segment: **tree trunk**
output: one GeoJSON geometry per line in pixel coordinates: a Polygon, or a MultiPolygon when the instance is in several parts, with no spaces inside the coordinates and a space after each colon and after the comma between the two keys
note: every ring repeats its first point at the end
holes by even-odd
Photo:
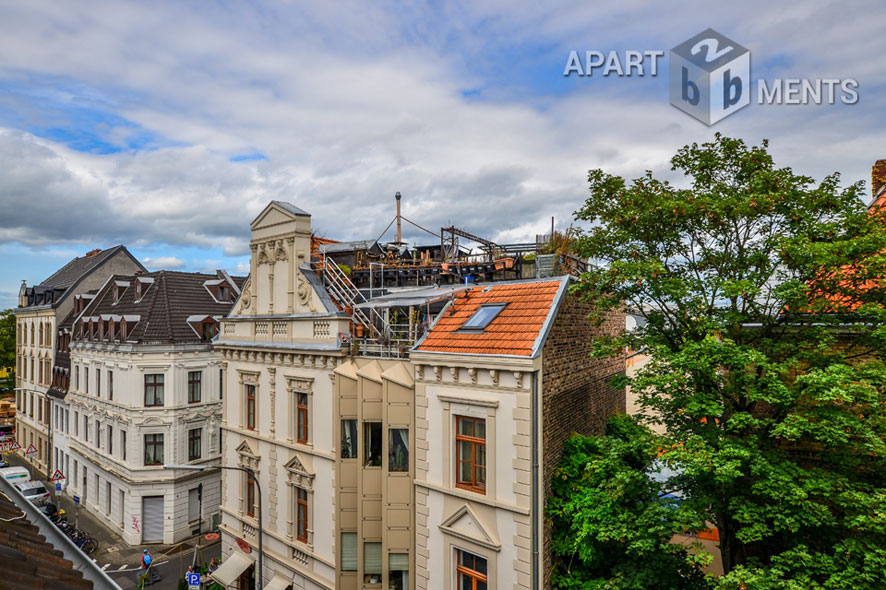
{"type": "Polygon", "coordinates": [[[728,513],[720,513],[717,516],[719,536],[720,540],[719,544],[723,566],[724,574],[728,574],[733,569],[737,566],[745,563],[746,559],[744,548],[744,544],[737,538],[738,524],[728,513]]]}

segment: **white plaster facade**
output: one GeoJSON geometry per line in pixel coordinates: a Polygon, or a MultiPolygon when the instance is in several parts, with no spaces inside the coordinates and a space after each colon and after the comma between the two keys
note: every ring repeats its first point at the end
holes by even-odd
{"type": "Polygon", "coordinates": [[[172,345],[117,345],[75,340],[71,357],[72,379],[67,401],[70,418],[70,478],[68,492],[80,496],[82,505],[132,545],[159,542],[170,544],[191,536],[202,518],[202,528],[205,532],[218,517],[220,498],[220,477],[217,471],[203,473],[165,470],[162,465],[146,465],[146,435],[163,435],[163,464],[217,465],[220,457],[221,380],[219,355],[208,344],[172,345]],[[164,383],[164,405],[157,407],[145,407],[145,375],[162,375],[164,383]],[[162,498],[162,530],[159,535],[145,527],[149,515],[143,512],[156,506],[143,504],[145,498],[162,498]],[[201,373],[200,402],[188,403],[189,374],[201,373]],[[189,432],[200,430],[200,457],[189,457],[189,432]],[[195,508],[192,495],[202,483],[202,500],[195,508]]]}
{"type": "Polygon", "coordinates": [[[256,562],[258,546],[258,510],[262,514],[264,565],[262,588],[274,579],[297,589],[335,589],[336,556],[335,523],[335,479],[337,426],[333,424],[334,406],[332,371],[348,353],[338,334],[349,332],[349,319],[318,293],[309,280],[310,240],[310,216],[289,204],[272,202],[252,224],[250,277],[230,316],[222,321],[221,335],[215,347],[222,353],[226,392],[222,425],[223,465],[253,468],[263,497],[251,511],[247,505],[247,475],[237,470],[224,470],[222,488],[222,560],[240,551],[238,542],[250,546],[249,561],[256,562]],[[307,395],[308,434],[302,443],[296,431],[298,393],[307,395]],[[299,488],[307,494],[307,528],[304,540],[298,539],[297,496],[299,488]],[[254,410],[247,411],[247,391],[254,394],[254,410]]]}

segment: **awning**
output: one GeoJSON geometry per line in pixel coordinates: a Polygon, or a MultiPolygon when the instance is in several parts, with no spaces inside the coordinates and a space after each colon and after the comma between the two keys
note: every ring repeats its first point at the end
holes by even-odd
{"type": "Polygon", "coordinates": [[[285,576],[279,572],[275,572],[275,574],[271,581],[265,586],[264,585],[263,590],[284,590],[289,587],[293,584],[293,580],[290,578],[285,576]]]}
{"type": "Polygon", "coordinates": [[[234,551],[220,566],[216,571],[208,576],[223,586],[227,587],[233,584],[246,569],[255,562],[240,551],[234,551]]]}

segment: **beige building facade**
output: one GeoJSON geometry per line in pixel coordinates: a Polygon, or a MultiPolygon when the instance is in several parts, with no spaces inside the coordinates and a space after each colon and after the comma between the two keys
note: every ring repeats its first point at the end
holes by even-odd
{"type": "Polygon", "coordinates": [[[592,307],[569,293],[570,277],[493,283],[451,292],[424,337],[400,358],[385,358],[350,345],[354,321],[344,305],[337,305],[310,264],[310,215],[288,203],[272,202],[252,224],[250,277],[230,315],[223,320],[218,342],[225,382],[221,464],[253,471],[256,479],[236,469],[223,472],[221,520],[223,566],[212,578],[229,588],[254,588],[260,536],[264,555],[262,587],[274,590],[327,588],[362,589],[543,588],[551,574],[543,507],[564,440],[572,433],[601,434],[611,413],[625,411],[625,390],[611,386],[610,379],[624,371],[624,357],[600,360],[589,357],[594,336],[624,329],[624,313],[611,313],[598,326],[587,319],[592,307]]]}

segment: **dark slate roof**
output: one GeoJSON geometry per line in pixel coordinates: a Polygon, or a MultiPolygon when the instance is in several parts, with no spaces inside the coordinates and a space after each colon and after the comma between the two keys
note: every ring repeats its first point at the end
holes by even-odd
{"type": "MultiPolygon", "coordinates": [[[[183,343],[200,342],[201,338],[193,330],[187,320],[191,316],[227,316],[234,302],[218,303],[204,286],[205,281],[216,281],[221,277],[217,274],[191,273],[172,271],[158,271],[134,276],[115,275],[111,277],[79,317],[92,317],[105,315],[118,316],[140,316],[139,322],[134,326],[129,321],[126,342],[149,343],[183,343]],[[113,286],[118,281],[129,282],[118,303],[113,303],[113,286]],[[143,286],[142,297],[136,301],[136,279],[154,279],[152,284],[143,286]]],[[[241,287],[243,283],[242,277],[231,277],[241,287]]],[[[75,329],[75,339],[79,339],[79,333],[75,329]]]]}
{"type": "Polygon", "coordinates": [[[63,588],[67,590],[84,590],[93,588],[93,583],[85,579],[80,571],[75,570],[71,561],[65,559],[62,553],[54,548],[39,531],[38,527],[32,524],[25,518],[15,518],[22,515],[22,511],[4,495],[0,495],[0,573],[0,588],[13,590],[22,589],[30,590],[40,588],[63,588]]]}
{"type": "Polygon", "coordinates": [[[295,215],[310,216],[310,214],[298,207],[290,203],[282,201],[275,200],[270,202],[271,203],[295,215]]]}
{"type": "Polygon", "coordinates": [[[118,252],[126,249],[122,244],[99,252],[93,255],[74,258],[64,266],[49,277],[41,282],[39,286],[66,289],[76,283],[79,278],[111,257],[118,252]]]}
{"type": "Polygon", "coordinates": [[[56,304],[61,301],[68,290],[96,268],[119,252],[124,252],[128,255],[141,267],[140,263],[133,257],[123,245],[119,245],[95,253],[75,258],[37,285],[25,289],[28,300],[27,306],[32,306],[56,304]]]}

